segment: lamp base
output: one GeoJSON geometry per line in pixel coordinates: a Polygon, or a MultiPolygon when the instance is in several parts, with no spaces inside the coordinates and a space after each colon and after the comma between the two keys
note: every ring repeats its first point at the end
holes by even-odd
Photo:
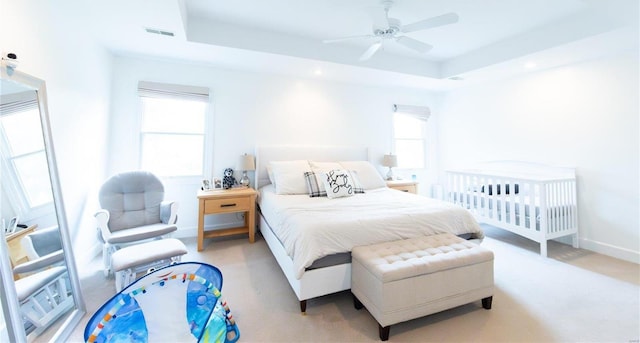
{"type": "Polygon", "coordinates": [[[250,181],[250,180],[247,175],[246,171],[243,171],[243,175],[241,179],[240,180],[240,184],[245,187],[249,187],[250,181]]]}
{"type": "Polygon", "coordinates": [[[391,167],[389,167],[389,170],[386,176],[386,180],[390,181],[394,179],[394,177],[393,172],[391,167]]]}

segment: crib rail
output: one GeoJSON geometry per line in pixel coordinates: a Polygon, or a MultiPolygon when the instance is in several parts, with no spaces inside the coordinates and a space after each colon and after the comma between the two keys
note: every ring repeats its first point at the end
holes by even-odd
{"type": "Polygon", "coordinates": [[[468,171],[447,171],[447,200],[469,210],[479,222],[483,222],[515,233],[540,243],[541,255],[547,257],[547,240],[553,239],[573,234],[573,246],[578,247],[577,235],[578,231],[576,185],[575,178],[559,177],[534,177],[528,178],[507,176],[499,173],[493,174],[484,172],[468,171]]]}

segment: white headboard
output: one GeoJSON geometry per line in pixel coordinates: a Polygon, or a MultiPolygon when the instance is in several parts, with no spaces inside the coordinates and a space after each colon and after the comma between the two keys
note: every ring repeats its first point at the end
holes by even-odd
{"type": "Polygon", "coordinates": [[[266,168],[270,161],[302,160],[300,159],[325,162],[336,161],[351,161],[360,160],[369,161],[369,155],[368,148],[364,147],[342,146],[302,146],[280,145],[275,145],[271,146],[257,146],[255,150],[256,160],[256,170],[255,174],[257,189],[270,183],[266,168]]]}

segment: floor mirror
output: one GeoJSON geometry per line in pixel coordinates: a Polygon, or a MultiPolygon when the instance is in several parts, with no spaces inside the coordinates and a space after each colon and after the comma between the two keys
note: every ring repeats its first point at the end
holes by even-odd
{"type": "Polygon", "coordinates": [[[10,66],[2,64],[0,74],[0,191],[1,238],[0,271],[2,278],[0,285],[1,301],[0,342],[51,342],[65,341],[85,313],[85,307],[81,292],[58,176],[49,121],[45,81],[16,70],[10,66]]]}

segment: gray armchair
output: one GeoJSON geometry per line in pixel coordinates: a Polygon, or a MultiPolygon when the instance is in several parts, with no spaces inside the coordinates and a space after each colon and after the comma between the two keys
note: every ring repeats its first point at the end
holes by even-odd
{"type": "Polygon", "coordinates": [[[113,176],[106,181],[100,189],[99,200],[102,209],[96,212],[95,216],[98,228],[98,238],[103,244],[103,261],[105,275],[109,275],[111,271],[111,254],[122,246],[140,243],[144,241],[164,238],[176,230],[178,202],[164,201],[164,187],[161,181],[152,173],[144,171],[132,171],[118,174],[113,176]]]}

